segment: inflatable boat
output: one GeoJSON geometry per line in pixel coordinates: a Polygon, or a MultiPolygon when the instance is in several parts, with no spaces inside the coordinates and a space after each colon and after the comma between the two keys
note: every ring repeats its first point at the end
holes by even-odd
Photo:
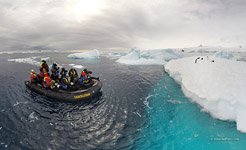
{"type": "Polygon", "coordinates": [[[31,83],[30,81],[25,81],[25,84],[27,88],[40,94],[47,96],[47,97],[61,101],[68,102],[75,102],[80,101],[87,100],[91,98],[99,93],[102,87],[102,83],[100,80],[92,79],[93,80],[89,83],[92,85],[88,86],[87,84],[86,88],[81,89],[74,91],[67,91],[59,89],[55,90],[47,89],[44,88],[40,85],[31,83]]]}

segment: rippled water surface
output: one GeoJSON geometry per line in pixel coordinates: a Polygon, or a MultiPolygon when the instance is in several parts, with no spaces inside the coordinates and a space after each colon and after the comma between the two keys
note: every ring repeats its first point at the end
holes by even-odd
{"type": "MultiPolygon", "coordinates": [[[[31,68],[37,69],[37,67],[29,64],[24,64],[12,62],[8,62],[7,59],[12,58],[21,58],[30,57],[27,54],[0,55],[0,79],[1,83],[0,96],[1,103],[0,108],[0,143],[2,148],[17,149],[85,149],[131,149],[135,139],[138,135],[140,129],[144,121],[145,106],[143,102],[152,86],[158,81],[161,76],[163,71],[161,66],[136,67],[121,65],[107,58],[101,57],[101,59],[92,61],[86,61],[67,59],[65,54],[54,54],[49,54],[51,59],[47,62],[55,61],[66,66],[71,63],[84,65],[93,70],[93,74],[100,77],[103,82],[102,95],[89,102],[73,104],[57,102],[30,91],[25,88],[24,81],[29,78],[29,72],[31,68]]],[[[37,56],[34,54],[30,54],[30,56],[37,56]]]]}
{"type": "Polygon", "coordinates": [[[106,57],[100,57],[100,59],[91,61],[67,59],[67,53],[52,53],[50,54],[14,54],[10,55],[4,54],[0,55],[0,80],[1,84],[0,93],[0,149],[140,149],[215,149],[244,149],[246,146],[246,135],[237,131],[235,122],[231,122],[221,121],[214,119],[204,112],[201,112],[199,106],[190,102],[183,94],[179,85],[172,80],[168,75],[164,73],[162,66],[133,66],[121,65],[106,57]],[[99,76],[103,83],[102,93],[97,97],[87,102],[77,103],[61,103],[32,92],[26,89],[24,83],[29,77],[29,72],[31,68],[38,69],[37,66],[22,63],[8,62],[7,59],[18,58],[23,58],[42,55],[45,57],[50,56],[48,63],[56,62],[68,68],[71,63],[79,65],[83,65],[92,70],[95,76],[99,76]]]}

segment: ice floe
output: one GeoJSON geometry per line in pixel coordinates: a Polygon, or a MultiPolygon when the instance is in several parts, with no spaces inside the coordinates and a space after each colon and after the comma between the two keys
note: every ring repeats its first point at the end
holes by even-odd
{"type": "Polygon", "coordinates": [[[67,56],[68,58],[79,59],[93,59],[101,57],[100,56],[100,55],[99,51],[95,49],[95,50],[88,51],[79,53],[74,53],[70,54],[67,56]]]}
{"type": "Polygon", "coordinates": [[[50,57],[30,57],[26,58],[21,58],[9,59],[7,60],[11,62],[24,63],[38,66],[39,65],[41,60],[46,60],[46,61],[50,59],[50,57]]]}
{"type": "MultiPolygon", "coordinates": [[[[47,61],[51,58],[49,57],[41,57],[37,56],[39,57],[34,57],[22,58],[8,59],[8,61],[13,62],[20,63],[24,63],[34,65],[39,66],[41,60],[45,60],[47,61]]],[[[80,69],[84,68],[85,67],[81,65],[71,64],[63,64],[61,65],[57,63],[58,67],[61,68],[65,66],[69,66],[73,68],[80,69]]],[[[52,68],[52,64],[48,67],[52,68]]]]}
{"type": "Polygon", "coordinates": [[[81,69],[85,67],[81,65],[71,64],[69,64],[69,66],[71,66],[73,68],[81,69]]]}
{"type": "Polygon", "coordinates": [[[47,53],[57,53],[61,51],[55,50],[18,50],[16,51],[0,51],[0,54],[32,54],[47,53]]]}
{"type": "Polygon", "coordinates": [[[75,66],[75,64],[69,64],[69,66],[75,66]]]}
{"type": "Polygon", "coordinates": [[[81,65],[74,65],[73,68],[81,69],[85,67],[81,65]]]}
{"type": "Polygon", "coordinates": [[[136,49],[132,49],[129,53],[124,56],[121,56],[116,62],[129,65],[162,65],[166,63],[168,61],[172,59],[176,59],[181,57],[179,54],[174,51],[170,49],[160,50],[145,50],[141,51],[141,50],[134,48],[136,49]]]}
{"type": "Polygon", "coordinates": [[[235,121],[237,124],[237,129],[243,132],[246,132],[246,79],[246,63],[244,62],[225,59],[213,57],[211,58],[209,57],[205,58],[201,57],[198,59],[198,57],[187,57],[176,60],[172,60],[165,65],[165,69],[177,82],[181,84],[182,89],[185,95],[195,102],[199,104],[203,109],[203,110],[208,112],[214,117],[222,120],[226,120],[235,121]],[[195,63],[196,58],[198,61],[195,63]]]}

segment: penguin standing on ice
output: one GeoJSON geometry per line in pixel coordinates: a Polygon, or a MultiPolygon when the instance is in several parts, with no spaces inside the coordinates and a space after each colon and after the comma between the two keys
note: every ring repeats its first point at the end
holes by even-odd
{"type": "Polygon", "coordinates": [[[195,63],[197,63],[197,60],[201,58],[199,57],[195,59],[195,63]]]}

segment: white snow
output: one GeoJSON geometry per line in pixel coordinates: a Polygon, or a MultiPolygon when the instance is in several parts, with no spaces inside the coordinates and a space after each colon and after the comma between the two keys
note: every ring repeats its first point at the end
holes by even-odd
{"type": "Polygon", "coordinates": [[[20,63],[25,63],[33,65],[39,66],[41,60],[46,60],[46,61],[50,59],[50,57],[30,57],[26,58],[20,58],[12,59],[8,59],[8,61],[20,63]]]}
{"type": "Polygon", "coordinates": [[[95,49],[95,50],[88,51],[79,53],[74,53],[70,54],[67,56],[68,58],[79,59],[93,59],[101,57],[100,56],[100,55],[99,51],[95,49]]]}
{"type": "Polygon", "coordinates": [[[69,66],[73,66],[71,67],[73,68],[81,69],[85,66],[73,64],[69,64],[69,66]]]}
{"type": "Polygon", "coordinates": [[[84,67],[81,65],[74,65],[73,68],[82,69],[84,67]]]}
{"type": "Polygon", "coordinates": [[[219,119],[224,120],[236,121],[237,125],[237,129],[243,132],[246,132],[246,79],[246,62],[235,61],[226,59],[217,58],[215,57],[212,58],[204,57],[202,61],[201,58],[195,64],[195,59],[198,57],[187,57],[180,59],[176,60],[172,60],[165,65],[165,69],[177,82],[181,84],[184,94],[195,102],[199,104],[204,110],[208,112],[214,117],[219,119]],[[211,60],[214,59],[214,62],[211,60]]]}
{"type": "Polygon", "coordinates": [[[170,49],[162,50],[144,50],[142,51],[138,49],[132,49],[129,53],[124,56],[121,56],[116,62],[129,65],[162,65],[166,63],[166,61],[168,61],[172,59],[176,59],[181,57],[179,54],[170,49]]]}
{"type": "Polygon", "coordinates": [[[69,66],[75,66],[75,64],[69,64],[69,66]]]}

